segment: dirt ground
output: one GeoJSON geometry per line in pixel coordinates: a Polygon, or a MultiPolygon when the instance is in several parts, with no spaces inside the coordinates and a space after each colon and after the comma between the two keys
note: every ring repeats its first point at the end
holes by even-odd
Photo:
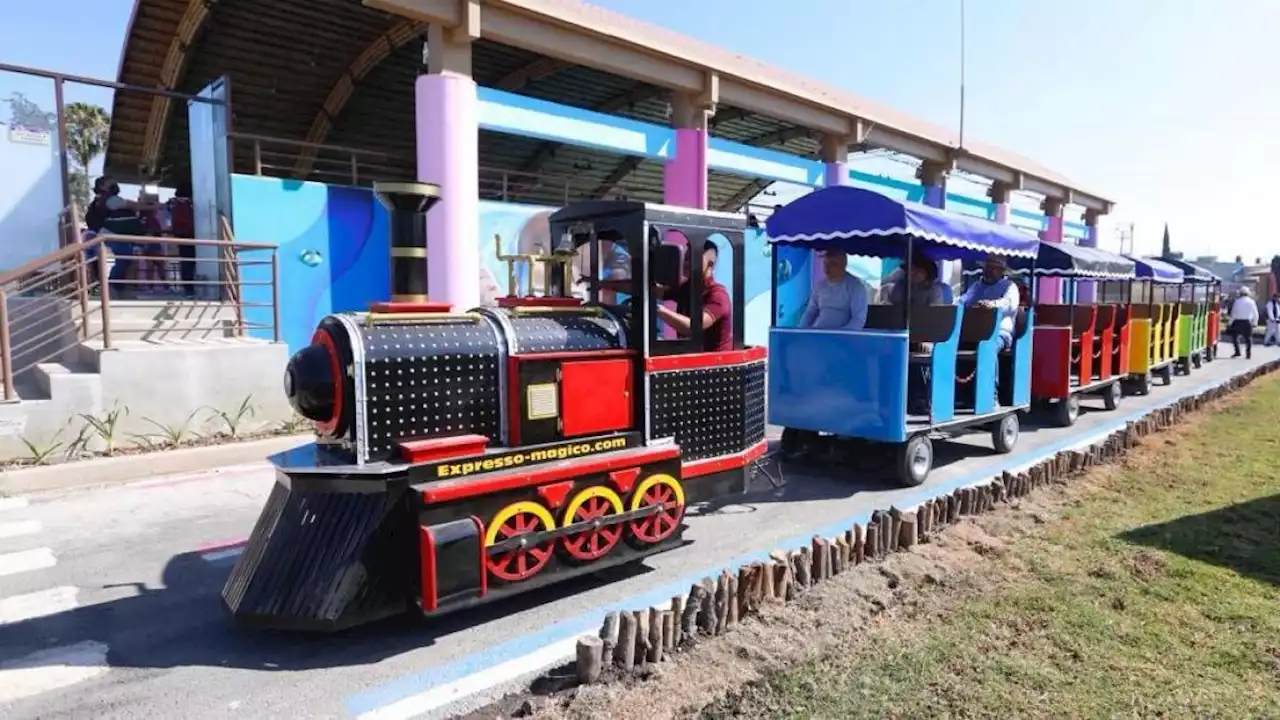
{"type": "MultiPolygon", "coordinates": [[[[902,637],[903,632],[921,635],[952,618],[969,603],[1023,580],[1029,565],[1038,562],[1034,554],[1013,552],[1023,538],[1061,532],[1071,521],[1063,522],[1086,503],[1106,502],[1135,476],[1161,476],[1154,466],[1176,452],[1212,418],[1239,412],[1241,403],[1265,385],[1267,398],[1253,400],[1253,405],[1280,400],[1280,382],[1266,378],[1248,392],[1210,405],[1173,431],[1150,437],[1120,465],[1098,469],[1065,485],[1056,485],[982,515],[965,519],[909,552],[894,554],[881,563],[863,565],[832,578],[786,604],[770,603],[725,635],[706,639],[631,678],[612,678],[595,686],[560,688],[554,678],[536,685],[534,694],[506,700],[467,716],[469,720],[528,717],[562,720],[658,720],[663,718],[794,717],[832,716],[832,706],[803,707],[803,693],[756,689],[793,670],[805,683],[804,668],[876,661],[878,665],[921,661],[897,646],[922,639],[902,637]]],[[[1141,550],[1127,555],[1127,567],[1096,570],[1142,580],[1163,573],[1167,562],[1163,553],[1141,550]]],[[[1276,681],[1280,686],[1280,653],[1276,654],[1276,681]]],[[[573,669],[561,669],[560,677],[567,677],[573,669]]]]}

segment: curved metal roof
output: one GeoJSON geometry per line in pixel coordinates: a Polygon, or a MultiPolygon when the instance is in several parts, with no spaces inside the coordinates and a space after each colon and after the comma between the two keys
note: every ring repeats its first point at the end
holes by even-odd
{"type": "MultiPolygon", "coordinates": [[[[414,167],[413,80],[424,71],[422,51],[427,25],[419,19],[457,2],[419,1],[415,20],[367,6],[356,0],[137,0],[120,64],[119,81],[133,86],[158,87],[193,94],[220,76],[230,76],[236,170],[343,182],[412,177],[414,167]],[[360,149],[360,153],[305,150],[297,142],[360,149]],[[274,148],[254,137],[282,138],[274,148]]],[[[786,90],[808,109],[790,115],[831,119],[835,109],[877,122],[861,139],[870,147],[884,147],[883,139],[953,156],[961,169],[980,155],[1034,192],[1045,182],[1071,193],[1069,181],[1021,157],[968,142],[965,151],[954,156],[942,131],[850,95],[790,76],[732,53],[572,0],[486,0],[482,12],[487,18],[511,11],[585,35],[630,33],[628,43],[645,43],[649,53],[683,53],[683,63],[698,63],[712,72],[756,74],[756,81],[786,90]]],[[[661,163],[525,138],[481,132],[482,193],[495,199],[551,203],[616,196],[652,201],[662,197],[661,163]]],[[[481,37],[473,43],[473,72],[477,83],[561,103],[659,123],[667,122],[668,90],[638,79],[639,72],[613,74],[535,51],[545,39],[506,38],[481,20],[481,37]]],[[[187,113],[181,102],[118,91],[106,161],[107,171],[127,181],[180,178],[188,172],[187,113]]],[[[816,129],[729,104],[734,96],[750,100],[750,93],[726,80],[717,111],[708,124],[711,135],[803,156],[816,156],[821,145],[816,129]]],[[[709,207],[735,211],[771,183],[711,172],[709,207]]],[[[365,0],[389,8],[398,0],[365,0]]]]}

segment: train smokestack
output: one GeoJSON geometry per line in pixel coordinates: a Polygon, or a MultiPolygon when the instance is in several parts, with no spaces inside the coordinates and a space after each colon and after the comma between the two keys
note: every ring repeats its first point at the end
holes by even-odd
{"type": "Polygon", "coordinates": [[[393,182],[376,182],[373,191],[390,215],[390,303],[420,304],[429,303],[426,214],[440,199],[440,188],[436,185],[425,183],[393,182]]]}

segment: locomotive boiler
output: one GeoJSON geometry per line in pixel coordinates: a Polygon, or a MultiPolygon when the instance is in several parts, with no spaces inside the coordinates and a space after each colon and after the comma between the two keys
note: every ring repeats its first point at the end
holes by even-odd
{"type": "Polygon", "coordinates": [[[391,216],[390,301],[323,318],[312,339],[287,365],[283,388],[295,410],[315,424],[315,442],[272,457],[278,480],[222,595],[236,620],[277,628],[334,630],[413,610],[434,616],[648,556],[682,544],[686,508],[699,501],[745,490],[747,466],[765,451],[765,349],[744,346],[742,217],[629,202],[587,202],[567,206],[550,216],[553,253],[503,257],[506,261],[542,268],[547,287],[499,299],[498,306],[459,311],[428,298],[426,217],[440,190],[428,184],[386,183],[374,189],[391,216]],[[703,255],[723,251],[720,272],[731,286],[733,350],[703,352],[703,255]],[[690,327],[683,337],[660,329],[655,307],[673,294],[687,293],[690,327]],[[604,283],[605,255],[616,270],[604,283]]]}

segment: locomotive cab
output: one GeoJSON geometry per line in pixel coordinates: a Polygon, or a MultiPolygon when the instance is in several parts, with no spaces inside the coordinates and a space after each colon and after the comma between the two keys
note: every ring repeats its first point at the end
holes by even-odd
{"type": "Polygon", "coordinates": [[[272,457],[280,478],[222,595],[235,618],[272,627],[333,630],[416,608],[427,615],[445,613],[645,557],[681,544],[687,505],[745,489],[746,467],[765,450],[765,350],[743,346],[743,219],[735,216],[627,202],[586,202],[565,207],[549,218],[555,247],[549,254],[500,257],[525,264],[531,280],[491,306],[461,312],[427,299],[425,284],[426,213],[432,186],[396,185],[379,194],[392,216],[392,302],[374,304],[368,312],[331,314],[320,322],[311,345],[294,355],[285,372],[284,391],[298,412],[315,423],[316,442],[272,457]],[[422,273],[396,267],[397,258],[417,256],[422,273]],[[539,293],[532,282],[532,267],[540,264],[545,280],[539,293]],[[711,314],[706,297],[730,298],[711,314]],[[714,332],[716,351],[705,350],[714,332]]]}

